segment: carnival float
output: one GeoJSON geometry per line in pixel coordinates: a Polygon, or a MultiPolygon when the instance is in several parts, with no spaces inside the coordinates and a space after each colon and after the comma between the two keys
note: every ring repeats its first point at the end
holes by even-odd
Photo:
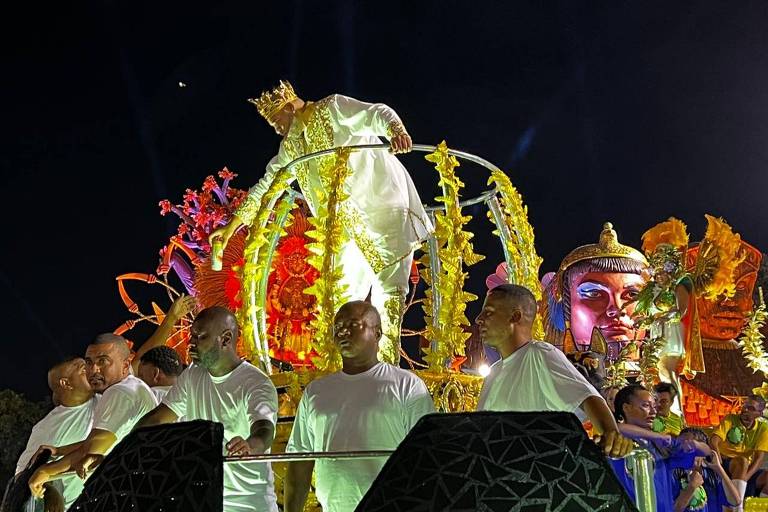
{"type": "MultiPolygon", "coordinates": [[[[724,220],[707,214],[707,228],[700,241],[692,242],[684,222],[673,217],[650,228],[642,237],[639,249],[621,243],[611,222],[595,227],[597,241],[573,249],[552,272],[540,276],[542,261],[536,251],[534,234],[523,199],[504,171],[478,156],[450,149],[444,141],[436,146],[413,145],[434,166],[441,193],[427,209],[436,230],[422,247],[411,274],[411,289],[403,312],[421,309],[423,324],[415,327],[403,324],[401,337],[419,337],[422,357],[413,357],[400,348],[399,354],[381,354],[389,362],[408,366],[425,381],[439,411],[473,411],[482,385],[478,358],[467,358],[467,347],[474,342],[466,305],[479,298],[465,290],[471,267],[484,258],[502,262],[486,281],[488,289],[505,282],[521,284],[533,291],[540,303],[535,337],[560,347],[599,390],[637,381],[650,385],[668,381],[682,392],[674,407],[689,425],[708,427],[718,424],[723,416],[739,408],[744,397],[754,392],[768,395],[768,355],[763,344],[766,309],[758,284],[762,253],[744,241],[724,220]],[[480,255],[474,251],[466,208],[480,203],[487,207],[488,225],[500,241],[494,253],[480,255]],[[488,190],[468,199],[458,168],[461,159],[488,171],[488,190]]],[[[268,373],[280,392],[280,412],[275,451],[284,447],[303,387],[319,376],[340,369],[341,359],[330,332],[335,312],[346,300],[335,257],[355,226],[343,225],[338,214],[348,196],[344,183],[350,172],[347,161],[352,152],[389,150],[386,144],[324,150],[298,158],[282,169],[262,198],[253,222],[236,233],[220,255],[209,243],[210,232],[227,223],[247,192],[232,185],[238,175],[226,168],[206,178],[200,190],[187,189],[179,202],[160,201],[160,215],[175,215],[179,220],[177,232],[160,250],[156,271],[117,276],[119,294],[132,316],[114,331],[126,335],[140,322],[161,323],[164,308],[155,303],[142,308],[133,300],[130,289],[139,284],[163,287],[170,301],[182,293],[195,295],[202,307],[221,305],[235,311],[242,327],[239,354],[268,373]],[[300,194],[289,185],[297,167],[318,159],[322,181],[329,184],[316,215],[312,216],[300,194]]],[[[188,318],[167,341],[187,361],[188,318]]],[[[275,464],[277,476],[285,469],[275,464]]]]}

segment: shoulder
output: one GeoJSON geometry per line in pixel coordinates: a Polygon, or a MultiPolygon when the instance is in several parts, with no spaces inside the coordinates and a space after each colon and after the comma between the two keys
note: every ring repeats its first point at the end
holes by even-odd
{"type": "Polygon", "coordinates": [[[238,373],[234,377],[236,378],[238,383],[242,383],[250,389],[257,388],[268,388],[275,389],[273,382],[265,372],[248,362],[244,362],[234,371],[238,373]]]}
{"type": "Polygon", "coordinates": [[[565,355],[559,348],[548,342],[542,341],[534,340],[525,348],[527,357],[536,357],[549,360],[566,361],[567,363],[567,359],[565,355]]]}

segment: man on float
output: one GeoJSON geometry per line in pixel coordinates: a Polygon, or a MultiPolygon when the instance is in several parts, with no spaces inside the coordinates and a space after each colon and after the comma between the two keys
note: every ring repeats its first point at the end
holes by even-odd
{"type": "MultiPolygon", "coordinates": [[[[370,301],[381,314],[384,334],[380,347],[384,361],[396,363],[399,356],[399,332],[403,307],[407,291],[413,252],[433,229],[413,183],[405,168],[394,155],[382,150],[369,150],[351,153],[348,164],[353,171],[344,185],[350,197],[339,206],[340,220],[350,239],[338,257],[344,272],[341,284],[347,285],[348,299],[363,300],[371,293],[370,301]]],[[[249,225],[257,214],[261,199],[279,170],[297,158],[317,151],[340,147],[381,143],[381,136],[389,139],[392,153],[403,153],[412,150],[412,141],[398,115],[389,107],[380,103],[374,104],[335,94],[315,102],[305,101],[297,96],[291,84],[282,80],[275,89],[250,100],[282,139],[277,155],[268,163],[264,177],[253,187],[228,224],[212,233],[211,240],[219,239],[224,246],[235,231],[243,224],[249,225]]],[[[295,166],[290,181],[297,180],[313,214],[316,214],[326,192],[321,179],[322,171],[335,162],[331,154],[295,166]]]]}
{"type": "MultiPolygon", "coordinates": [[[[424,383],[413,373],[378,360],[379,340],[382,334],[381,320],[376,309],[367,302],[355,301],[343,305],[336,314],[334,325],[334,340],[339,346],[343,364],[342,370],[312,382],[306,387],[299,404],[286,452],[350,451],[369,450],[394,450],[423,415],[434,412],[434,403],[424,383]]],[[[289,463],[285,483],[285,512],[303,512],[314,468],[316,476],[317,497],[325,512],[351,512],[358,505],[385,463],[386,458],[351,460],[318,459],[289,463]]]]}
{"type": "Polygon", "coordinates": [[[482,342],[497,351],[502,358],[492,365],[490,373],[484,381],[477,407],[478,411],[512,411],[516,412],[557,411],[574,413],[580,409],[586,413],[600,437],[599,443],[607,456],[624,457],[632,448],[632,443],[620,434],[617,424],[604,399],[586,379],[554,345],[532,339],[533,324],[537,311],[537,303],[533,293],[520,285],[504,284],[490,290],[476,321],[482,342]]]}

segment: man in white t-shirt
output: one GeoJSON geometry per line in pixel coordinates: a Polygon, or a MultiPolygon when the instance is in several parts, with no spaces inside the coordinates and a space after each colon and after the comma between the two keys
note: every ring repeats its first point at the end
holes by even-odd
{"type": "MultiPolygon", "coordinates": [[[[87,378],[85,361],[80,357],[67,359],[53,366],[48,372],[48,385],[51,390],[56,407],[34,426],[25,449],[19,457],[16,469],[17,475],[29,465],[41,445],[60,446],[83,441],[91,430],[97,400],[87,378]]],[[[67,510],[82,491],[83,481],[75,476],[67,476],[55,482],[46,483],[45,497],[45,511],[67,510]]]]}
{"type": "MultiPolygon", "coordinates": [[[[339,309],[334,322],[334,337],[339,346],[343,362],[341,371],[314,381],[307,386],[300,401],[286,452],[297,452],[379,450],[394,450],[423,415],[434,412],[434,404],[423,381],[410,372],[378,360],[377,352],[382,330],[379,314],[371,304],[359,301],[346,304],[339,309]]],[[[385,458],[361,459],[304,461],[289,463],[285,485],[285,512],[302,512],[307,496],[313,470],[316,470],[317,497],[325,512],[341,512],[354,510],[386,462],[385,458]]]]}
{"type": "Polygon", "coordinates": [[[177,352],[173,349],[167,346],[160,346],[151,349],[141,356],[138,368],[136,375],[149,386],[159,402],[161,401],[176,382],[178,377],[184,369],[180,358],[177,352]]]}
{"type": "Polygon", "coordinates": [[[29,486],[34,496],[41,497],[44,491],[43,484],[56,475],[73,469],[84,478],[91,467],[105,455],[128,434],[138,420],[157,405],[157,399],[145,383],[131,374],[131,354],[127,339],[109,332],[98,336],[94,342],[87,347],[85,358],[88,380],[93,391],[103,393],[95,409],[93,425],[86,439],[82,442],[59,447],[52,447],[53,456],[63,456],[60,460],[43,465],[30,477],[29,486]]]}
{"type": "MultiPolygon", "coordinates": [[[[224,427],[224,453],[231,456],[266,453],[271,446],[277,417],[277,391],[268,376],[250,363],[242,361],[237,355],[236,350],[239,329],[234,315],[226,308],[214,307],[201,311],[190,328],[190,355],[194,364],[184,371],[158,407],[141,419],[136,428],[173,422],[182,416],[189,420],[202,419],[221,423],[224,427]]],[[[224,467],[223,512],[277,511],[271,467],[268,463],[226,463],[224,467]]]]}
{"type": "Polygon", "coordinates": [[[536,297],[527,289],[519,285],[505,284],[492,289],[487,295],[481,312],[476,320],[481,340],[500,354],[501,359],[492,365],[490,374],[485,379],[478,405],[478,410],[493,411],[560,411],[574,413],[580,408],[587,414],[600,438],[599,443],[606,454],[612,457],[622,457],[632,450],[632,442],[621,435],[614,418],[604,399],[584,377],[578,372],[561,351],[549,343],[532,340],[532,329],[537,310],[536,297]]]}

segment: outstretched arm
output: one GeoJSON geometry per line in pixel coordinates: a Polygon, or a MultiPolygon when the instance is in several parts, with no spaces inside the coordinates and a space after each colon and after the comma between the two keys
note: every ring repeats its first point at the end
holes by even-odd
{"type": "Polygon", "coordinates": [[[137,373],[141,357],[150,350],[159,346],[163,346],[173,331],[177,322],[194,309],[197,304],[195,297],[186,295],[182,295],[174,301],[164,319],[149,339],[138,348],[132,362],[133,372],[137,373]]]}
{"type": "Polygon", "coordinates": [[[139,429],[139,428],[175,422],[179,417],[166,405],[161,403],[156,408],[144,415],[134,427],[133,430],[139,429]]]}
{"type": "Polygon", "coordinates": [[[274,425],[268,420],[258,420],[251,426],[251,434],[246,440],[238,436],[233,438],[227,443],[226,447],[230,456],[260,454],[264,452],[271,447],[274,435],[274,425]]]}
{"type": "Polygon", "coordinates": [[[595,396],[590,396],[582,402],[581,407],[587,415],[592,423],[595,429],[600,435],[599,445],[602,447],[606,455],[612,457],[623,457],[629,453],[633,447],[633,442],[622,435],[610,410],[605,402],[601,397],[595,396]]]}
{"type": "Polygon", "coordinates": [[[412,141],[401,119],[393,109],[382,103],[367,103],[342,95],[334,95],[334,102],[337,113],[334,117],[339,124],[349,130],[353,135],[386,137],[390,140],[393,152],[397,153],[410,151],[412,147],[412,141]]]}

